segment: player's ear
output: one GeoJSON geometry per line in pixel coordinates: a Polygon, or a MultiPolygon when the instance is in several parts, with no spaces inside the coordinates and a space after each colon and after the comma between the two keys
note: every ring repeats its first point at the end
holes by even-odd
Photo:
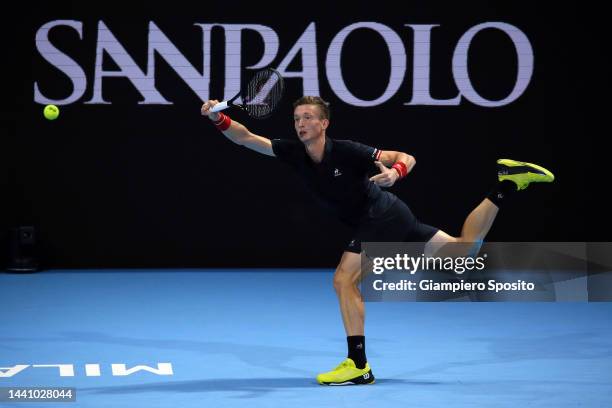
{"type": "Polygon", "coordinates": [[[322,126],[324,130],[329,126],[329,119],[323,119],[322,122],[322,126]]]}

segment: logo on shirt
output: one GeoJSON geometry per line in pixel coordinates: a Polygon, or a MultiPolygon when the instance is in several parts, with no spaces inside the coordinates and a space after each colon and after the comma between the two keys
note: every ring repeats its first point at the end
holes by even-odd
{"type": "Polygon", "coordinates": [[[334,177],[337,177],[342,175],[342,172],[337,168],[335,168],[334,173],[334,177]]]}

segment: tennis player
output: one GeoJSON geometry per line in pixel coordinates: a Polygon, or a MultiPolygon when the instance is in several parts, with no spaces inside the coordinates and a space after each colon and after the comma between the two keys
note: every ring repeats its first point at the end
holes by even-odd
{"type": "Polygon", "coordinates": [[[354,141],[332,139],[325,134],[330,124],[329,104],[317,96],[303,96],[294,103],[294,124],[297,140],[271,139],[254,134],[243,125],[224,114],[209,111],[218,101],[209,99],[201,108],[201,114],[208,117],[219,130],[231,141],[262,154],[276,157],[293,168],[318,199],[322,206],[354,230],[352,238],[346,246],[335,272],[333,284],[338,298],[348,344],[348,356],[334,370],[317,375],[317,382],[325,385],[370,384],[376,381],[366,358],[364,327],[365,308],[358,286],[361,274],[361,242],[425,242],[426,255],[431,256],[447,243],[481,243],[488,232],[501,206],[510,194],[526,188],[532,182],[553,182],[554,175],[539,165],[507,159],[498,160],[498,182],[490,193],[466,218],[459,237],[454,237],[439,229],[420,222],[401,199],[381,187],[389,187],[409,174],[415,166],[415,157],[403,152],[377,149],[354,141]]]}

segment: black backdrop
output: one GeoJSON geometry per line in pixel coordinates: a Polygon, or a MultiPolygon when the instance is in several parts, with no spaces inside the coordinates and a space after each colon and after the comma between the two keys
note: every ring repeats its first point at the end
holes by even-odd
{"type": "MultiPolygon", "coordinates": [[[[13,44],[6,53],[13,80],[3,86],[16,92],[16,98],[3,102],[2,119],[8,175],[3,226],[34,225],[37,229],[41,258],[45,267],[290,267],[334,266],[351,232],[321,212],[290,170],[275,160],[241,148],[224,139],[199,113],[200,99],[162,58],[156,57],[155,87],[172,105],[139,104],[143,97],[126,78],[103,78],[103,97],[112,104],[85,104],[91,100],[99,22],[104,21],[142,70],[147,69],[147,35],[150,22],[154,22],[198,70],[202,70],[202,34],[193,23],[259,24],[271,27],[279,36],[279,51],[273,67],[283,59],[309,24],[315,22],[320,93],[332,107],[331,137],[352,139],[381,148],[408,152],[418,159],[414,172],[391,190],[407,202],[421,220],[458,235],[464,218],[484,197],[495,179],[495,159],[505,157],[541,163],[555,172],[556,183],[528,189],[500,213],[487,240],[495,241],[576,241],[603,240],[600,232],[589,229],[590,201],[584,181],[590,161],[590,133],[585,130],[590,108],[583,103],[587,78],[578,70],[587,63],[579,50],[585,32],[580,18],[569,24],[575,10],[514,3],[504,6],[475,2],[468,4],[401,4],[373,7],[371,3],[355,3],[349,8],[318,2],[284,4],[271,16],[266,7],[236,3],[219,6],[173,2],[162,5],[136,1],[127,5],[54,3],[54,7],[41,3],[3,25],[13,44]],[[437,24],[431,35],[431,95],[445,100],[458,94],[451,70],[452,55],[459,38],[470,28],[485,22],[504,22],[519,28],[529,38],[534,54],[533,75],[525,92],[510,104],[498,107],[479,106],[463,98],[458,106],[412,106],[413,33],[406,24],[437,24]],[[343,102],[330,86],[324,66],[329,45],[337,33],[354,22],[376,22],[388,26],[401,37],[408,57],[401,89],[379,106],[359,107],[343,102]],[[83,24],[81,39],[74,30],[58,28],[48,38],[82,67],[88,79],[85,94],[73,103],[60,106],[61,114],[56,122],[43,119],[43,104],[34,102],[34,82],[49,99],[63,99],[73,91],[69,78],[42,58],[35,45],[35,35],[42,25],[53,20],[78,20],[83,24]]],[[[478,35],[471,44],[469,70],[473,85],[486,99],[501,100],[511,91],[517,72],[517,58],[511,41],[501,31],[487,30],[478,35]]],[[[346,41],[342,55],[343,78],[355,96],[365,100],[380,97],[389,79],[390,61],[385,45],[373,31],[358,30],[346,41]]],[[[293,138],[291,102],[304,93],[300,78],[287,78],[285,101],[277,113],[266,121],[255,121],[236,111],[230,114],[256,133],[270,137],[293,138]]],[[[225,66],[223,33],[217,29],[212,32],[210,96],[222,99],[225,66]]],[[[243,66],[256,63],[263,49],[260,37],[243,35],[243,66]]],[[[116,69],[111,57],[105,56],[104,69],[116,69]]],[[[289,69],[301,70],[299,55],[289,69]]]]}

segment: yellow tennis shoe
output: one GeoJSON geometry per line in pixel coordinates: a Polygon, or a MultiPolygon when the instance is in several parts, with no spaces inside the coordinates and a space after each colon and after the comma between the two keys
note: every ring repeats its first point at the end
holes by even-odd
{"type": "Polygon", "coordinates": [[[363,369],[358,369],[352,359],[347,358],[333,370],[325,373],[317,374],[317,382],[322,385],[341,385],[364,384],[374,384],[375,379],[369,366],[367,363],[363,369]]]}
{"type": "Polygon", "coordinates": [[[517,190],[524,190],[531,182],[552,182],[554,179],[554,175],[548,170],[540,166],[530,163],[517,161],[509,159],[502,159],[497,160],[498,168],[498,177],[499,181],[509,180],[515,183],[517,187],[517,190]]]}

